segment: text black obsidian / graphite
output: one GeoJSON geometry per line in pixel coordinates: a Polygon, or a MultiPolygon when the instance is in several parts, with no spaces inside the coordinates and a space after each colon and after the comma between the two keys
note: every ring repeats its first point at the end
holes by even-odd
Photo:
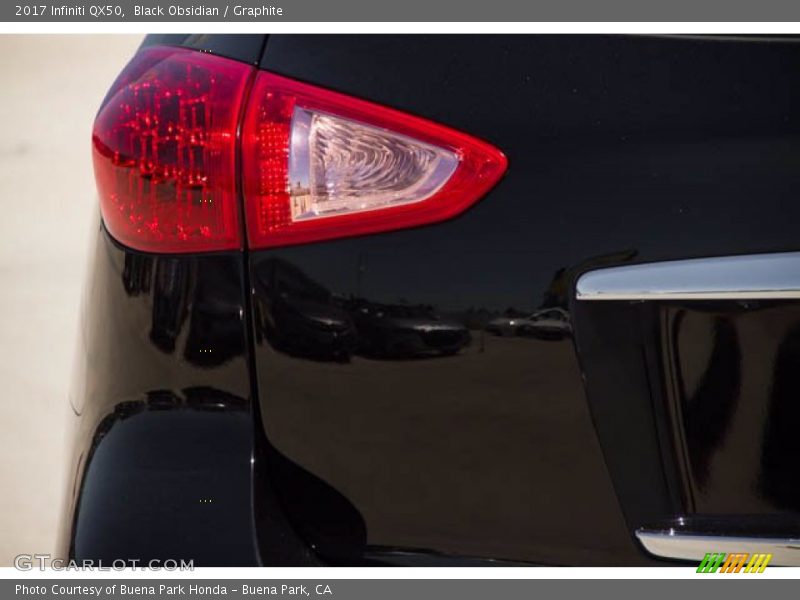
{"type": "Polygon", "coordinates": [[[165,17],[169,16],[186,17],[226,17],[230,15],[236,17],[247,17],[255,19],[273,16],[283,16],[283,8],[274,5],[246,6],[238,4],[221,7],[198,4],[188,6],[180,5],[154,6],[134,5],[134,17],[165,17]]]}

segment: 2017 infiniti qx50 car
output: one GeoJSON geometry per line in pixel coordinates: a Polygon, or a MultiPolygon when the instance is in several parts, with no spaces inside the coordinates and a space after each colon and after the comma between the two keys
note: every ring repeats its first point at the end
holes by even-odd
{"type": "Polygon", "coordinates": [[[71,397],[75,437],[60,551],[75,559],[193,559],[196,565],[405,565],[450,564],[663,565],[745,547],[773,553],[773,564],[798,564],[798,550],[786,541],[800,536],[800,253],[800,76],[800,44],[789,38],[570,36],[370,36],[150,35],[108,91],[94,124],[92,146],[100,215],[84,301],[78,367],[71,397]]]}

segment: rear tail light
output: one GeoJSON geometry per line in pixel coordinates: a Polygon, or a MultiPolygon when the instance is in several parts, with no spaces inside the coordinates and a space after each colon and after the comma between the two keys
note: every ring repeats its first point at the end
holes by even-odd
{"type": "Polygon", "coordinates": [[[249,244],[256,248],[306,242],[390,230],[431,223],[452,217],[469,207],[495,184],[506,168],[506,158],[495,148],[470,136],[405,113],[261,71],[256,78],[244,123],[243,142],[244,191],[249,244]]]}
{"type": "MultiPolygon", "coordinates": [[[[262,248],[392,230],[437,222],[458,215],[482,197],[502,177],[508,163],[501,152],[480,140],[421,118],[265,72],[258,72],[249,95],[241,132],[241,175],[248,246],[262,248]]],[[[97,117],[93,138],[95,170],[104,221],[111,234],[131,248],[157,252],[190,252],[241,248],[237,182],[237,132],[253,68],[233,61],[178,48],[150,48],[139,52],[115,83],[97,117]]]]}
{"type": "Polygon", "coordinates": [[[136,55],[113,85],[96,119],[93,134],[93,157],[102,215],[109,232],[121,242],[133,248],[164,253],[218,250],[241,247],[236,178],[236,133],[247,84],[252,68],[237,62],[179,48],[146,48],[136,55]]]}

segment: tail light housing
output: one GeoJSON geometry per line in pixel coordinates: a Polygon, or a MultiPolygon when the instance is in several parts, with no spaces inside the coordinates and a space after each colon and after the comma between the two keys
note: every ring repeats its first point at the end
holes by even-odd
{"type": "Polygon", "coordinates": [[[506,158],[492,146],[465,134],[406,113],[261,71],[253,88],[243,130],[243,155],[244,193],[249,243],[255,248],[307,242],[396,229],[435,222],[457,215],[479,199],[499,178],[506,169],[506,158]]]}
{"type": "Polygon", "coordinates": [[[142,50],[135,56],[112,86],[95,121],[93,136],[93,159],[102,215],[109,232],[122,243],[136,249],[165,253],[221,250],[241,247],[236,168],[237,127],[246,89],[253,68],[240,63],[185,49],[155,47],[142,50]]]}
{"type": "Polygon", "coordinates": [[[500,178],[508,165],[502,152],[471,136],[412,115],[262,71],[234,61],[186,49],[157,47],[140,50],[113,85],[96,118],[93,134],[93,158],[102,214],[108,231],[122,243],[135,249],[165,253],[241,249],[245,230],[249,247],[262,248],[317,241],[429,224],[456,216],[480,199],[500,178]]]}

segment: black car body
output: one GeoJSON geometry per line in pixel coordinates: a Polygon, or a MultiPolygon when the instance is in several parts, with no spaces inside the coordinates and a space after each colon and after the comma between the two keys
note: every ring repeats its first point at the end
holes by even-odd
{"type": "MultiPolygon", "coordinates": [[[[797,537],[800,485],[797,474],[800,304],[796,294],[738,293],[627,295],[598,303],[580,298],[577,284],[587,272],[750,254],[767,259],[798,249],[800,109],[800,46],[793,39],[611,36],[210,36],[148,36],[142,47],[184,47],[414,114],[488,141],[508,157],[508,171],[489,193],[463,214],[429,225],[270,248],[163,254],[130,249],[99,224],[83,312],[77,378],[72,394],[76,436],[61,551],[77,559],[194,559],[197,565],[537,564],[614,566],[668,564],[669,552],[647,552],[647,534],[767,540],[797,537]],[[557,307],[568,319],[568,334],[497,336],[485,331],[490,320],[506,314],[529,315],[557,307]],[[446,322],[448,345],[425,347],[415,331],[446,322]],[[414,317],[379,319],[380,307],[402,307],[414,317]],[[280,271],[303,283],[278,284],[280,271]]],[[[713,281],[718,262],[700,264],[713,281]]],[[[605,291],[603,278],[585,297],[605,291]]]]}
{"type": "Polygon", "coordinates": [[[348,360],[357,346],[357,330],[348,312],[336,302],[331,292],[309,278],[295,266],[279,259],[261,261],[255,274],[254,285],[256,302],[254,309],[256,341],[261,342],[265,337],[272,346],[286,353],[310,358],[348,360]]]}
{"type": "Polygon", "coordinates": [[[354,299],[350,305],[359,338],[359,349],[362,354],[375,357],[400,358],[408,358],[455,354],[470,342],[470,335],[466,326],[455,320],[442,318],[428,306],[412,306],[374,303],[367,300],[354,299]]]}

